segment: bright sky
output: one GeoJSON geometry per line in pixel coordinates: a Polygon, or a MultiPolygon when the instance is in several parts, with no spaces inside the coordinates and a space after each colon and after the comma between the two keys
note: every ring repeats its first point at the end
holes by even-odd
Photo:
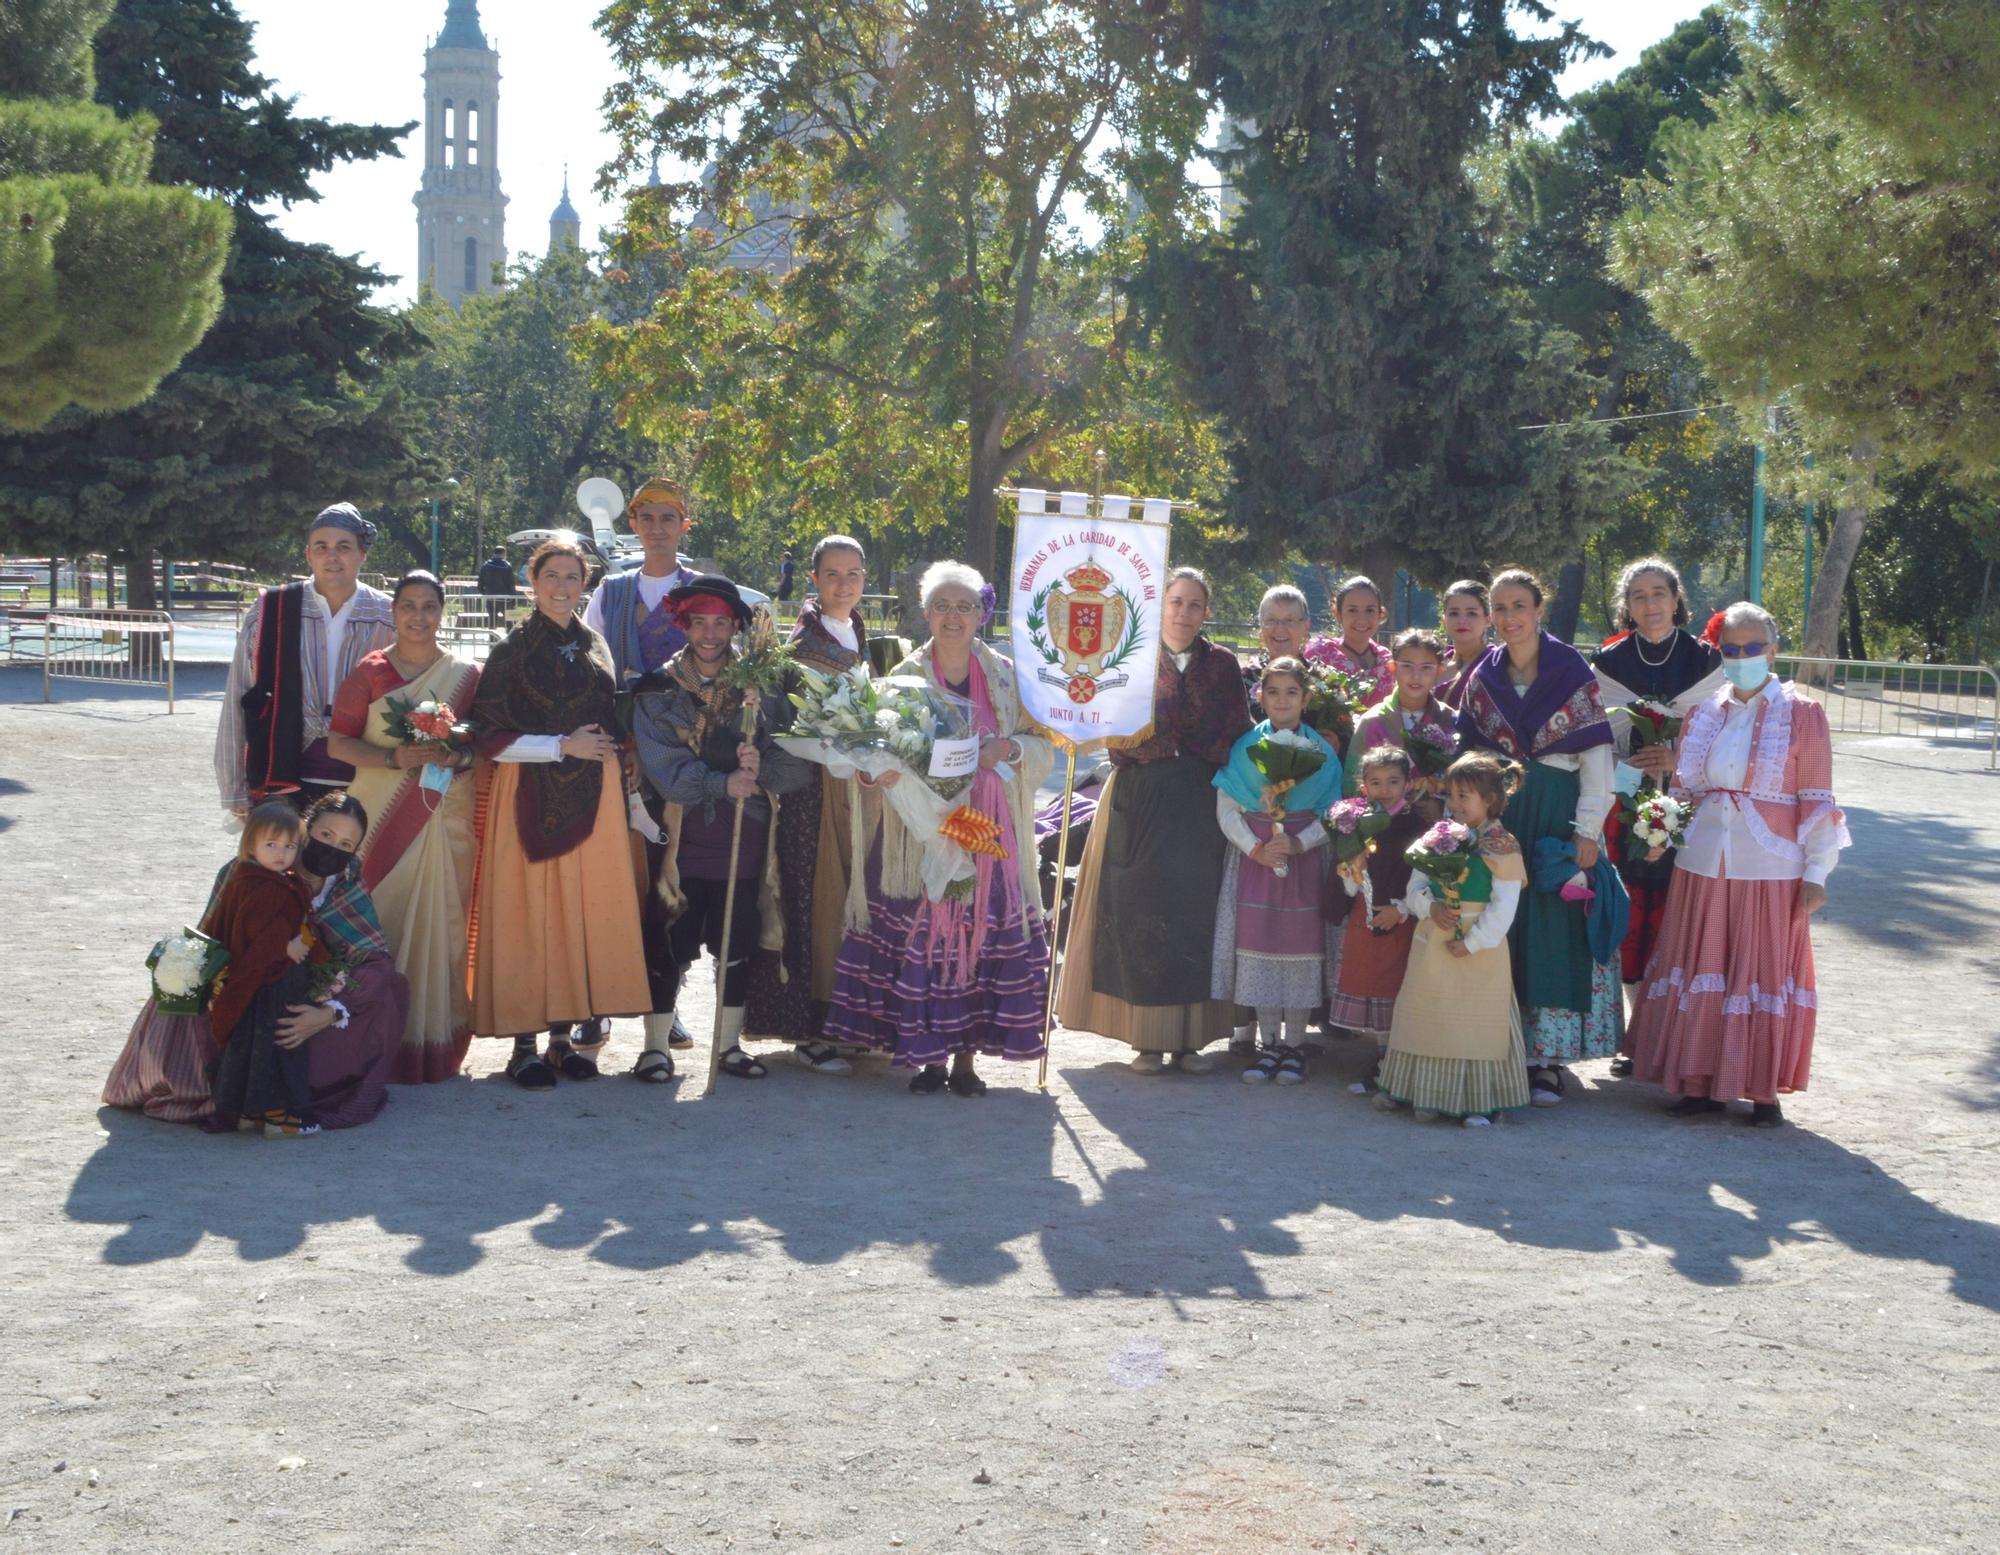
{"type": "MultiPolygon", "coordinates": [[[[591,25],[600,7],[592,0],[480,0],[484,32],[501,57],[498,164],[508,197],[506,236],[510,250],[540,253],[547,247],[548,215],[559,200],[565,162],[587,247],[615,217],[616,205],[600,200],[593,188],[599,168],[613,156],[614,143],[603,127],[600,104],[614,74],[608,48],[591,25]]],[[[398,124],[421,117],[423,51],[443,24],[447,0],[235,0],[241,14],[256,25],[257,66],[308,113],[354,122],[398,124]]],[[[316,181],[322,199],[280,215],[281,226],[296,237],[359,253],[397,279],[382,297],[399,303],[414,297],[417,221],[411,200],[421,172],[421,128],[406,138],[404,156],[340,168],[316,181]]],[[[1552,0],[1558,16],[1583,22],[1586,31],[1615,50],[1613,57],[1576,66],[1564,79],[1565,91],[1578,91],[1623,69],[1645,47],[1702,8],[1702,0],[1552,0]]]]}

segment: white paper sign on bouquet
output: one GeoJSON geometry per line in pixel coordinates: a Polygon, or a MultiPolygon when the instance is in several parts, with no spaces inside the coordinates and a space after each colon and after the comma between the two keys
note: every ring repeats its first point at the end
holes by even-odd
{"type": "Polygon", "coordinates": [[[933,743],[928,770],[929,776],[941,779],[965,778],[975,775],[979,767],[980,741],[977,736],[960,739],[938,739],[933,743]]]}
{"type": "Polygon", "coordinates": [[[1169,530],[1162,502],[1146,502],[1148,521],[1128,521],[1131,498],[1106,497],[1100,503],[1107,517],[1090,517],[1075,493],[1060,493],[1058,513],[1047,512],[1049,493],[1029,490],[1019,493],[1010,593],[1012,648],[1023,710],[1047,732],[1079,748],[1101,740],[1142,738],[1151,730],[1169,530]]]}

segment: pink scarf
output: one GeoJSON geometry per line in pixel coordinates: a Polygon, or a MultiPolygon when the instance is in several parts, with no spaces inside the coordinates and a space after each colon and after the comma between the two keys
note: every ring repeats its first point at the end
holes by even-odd
{"type": "MultiPolygon", "coordinates": [[[[1023,913],[1014,826],[1005,783],[991,768],[979,768],[964,801],[999,824],[1007,859],[997,859],[986,853],[975,854],[974,890],[970,900],[930,901],[926,896],[920,903],[915,931],[924,941],[927,957],[930,944],[942,941],[945,947],[944,970],[949,985],[962,987],[971,980],[983,950],[992,891],[997,873],[1002,893],[1001,923],[1010,922],[1023,913]]],[[[983,669],[976,651],[969,660],[969,691],[973,709],[973,732],[982,737],[998,737],[1000,730],[983,669]]],[[[929,673],[934,683],[948,692],[933,658],[929,673]]]]}

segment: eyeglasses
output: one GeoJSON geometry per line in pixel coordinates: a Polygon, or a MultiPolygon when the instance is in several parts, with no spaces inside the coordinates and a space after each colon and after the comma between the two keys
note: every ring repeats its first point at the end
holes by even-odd
{"type": "Polygon", "coordinates": [[[977,602],[964,600],[956,601],[935,600],[929,608],[932,613],[948,615],[970,616],[979,612],[980,608],[977,602]]]}
{"type": "Polygon", "coordinates": [[[1302,628],[1307,624],[1304,618],[1294,615],[1289,617],[1279,618],[1263,618],[1258,622],[1261,629],[1284,628],[1302,628]]]}
{"type": "Polygon", "coordinates": [[[1767,641],[1743,644],[1719,644],[1721,656],[1728,659],[1738,659],[1759,656],[1765,654],[1769,648],[1767,641]]]}

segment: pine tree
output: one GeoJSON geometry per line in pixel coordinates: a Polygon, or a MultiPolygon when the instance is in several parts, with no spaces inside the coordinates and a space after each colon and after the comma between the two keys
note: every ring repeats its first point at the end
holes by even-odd
{"type": "Polygon", "coordinates": [[[142,402],[207,331],[222,301],[219,279],[230,239],[230,212],[223,203],[151,182],[155,120],[143,113],[118,114],[93,102],[92,42],[113,0],[11,0],[0,12],[0,424],[38,428],[66,404],[106,411],[142,402]]]}
{"type": "Polygon", "coordinates": [[[1589,45],[1573,25],[1539,40],[1514,33],[1504,0],[1441,7],[1422,0],[1215,0],[1196,44],[1197,74],[1248,135],[1226,162],[1242,206],[1232,227],[1208,241],[1163,250],[1150,273],[1151,310],[1196,394],[1231,430],[1237,518],[1270,551],[1297,545],[1386,573],[1398,564],[1433,582],[1474,566],[1566,552],[1592,517],[1609,458],[1590,428],[1537,438],[1516,429],[1575,417],[1587,395],[1574,337],[1533,317],[1496,271],[1493,241],[1465,162],[1493,130],[1557,108],[1556,72],[1589,45]]]}
{"type": "Polygon", "coordinates": [[[129,564],[133,605],[153,603],[151,557],[205,557],[271,565],[296,555],[303,522],[329,501],[351,499],[364,507],[426,484],[437,472],[414,452],[420,430],[414,412],[378,383],[386,364],[422,348],[424,338],[409,322],[367,302],[381,274],[324,246],[294,242],[256,207],[315,199],[310,178],[340,162],[397,154],[396,141],[412,127],[355,126],[300,116],[253,67],[252,31],[227,0],[122,0],[96,42],[97,92],[117,112],[158,118],[158,175],[221,196],[236,215],[220,317],[209,334],[141,407],[102,417],[67,410],[39,434],[0,435],[0,535],[17,547],[59,553],[110,551],[129,564]]]}
{"type": "Polygon", "coordinates": [[[1743,44],[1783,91],[1783,100],[1730,102],[1709,126],[1670,139],[1664,171],[1619,225],[1614,252],[1620,280],[1641,290],[1660,321],[1694,352],[1725,393],[1753,415],[1782,399],[1789,442],[1815,457],[1818,479],[1838,493],[1806,629],[1806,654],[1832,655],[1848,576],[1885,474],[1940,460],[1958,476],[1982,477],[2000,466],[2000,274],[1991,261],[2000,239],[2000,33],[1984,0],[1768,0],[1743,44]]]}

